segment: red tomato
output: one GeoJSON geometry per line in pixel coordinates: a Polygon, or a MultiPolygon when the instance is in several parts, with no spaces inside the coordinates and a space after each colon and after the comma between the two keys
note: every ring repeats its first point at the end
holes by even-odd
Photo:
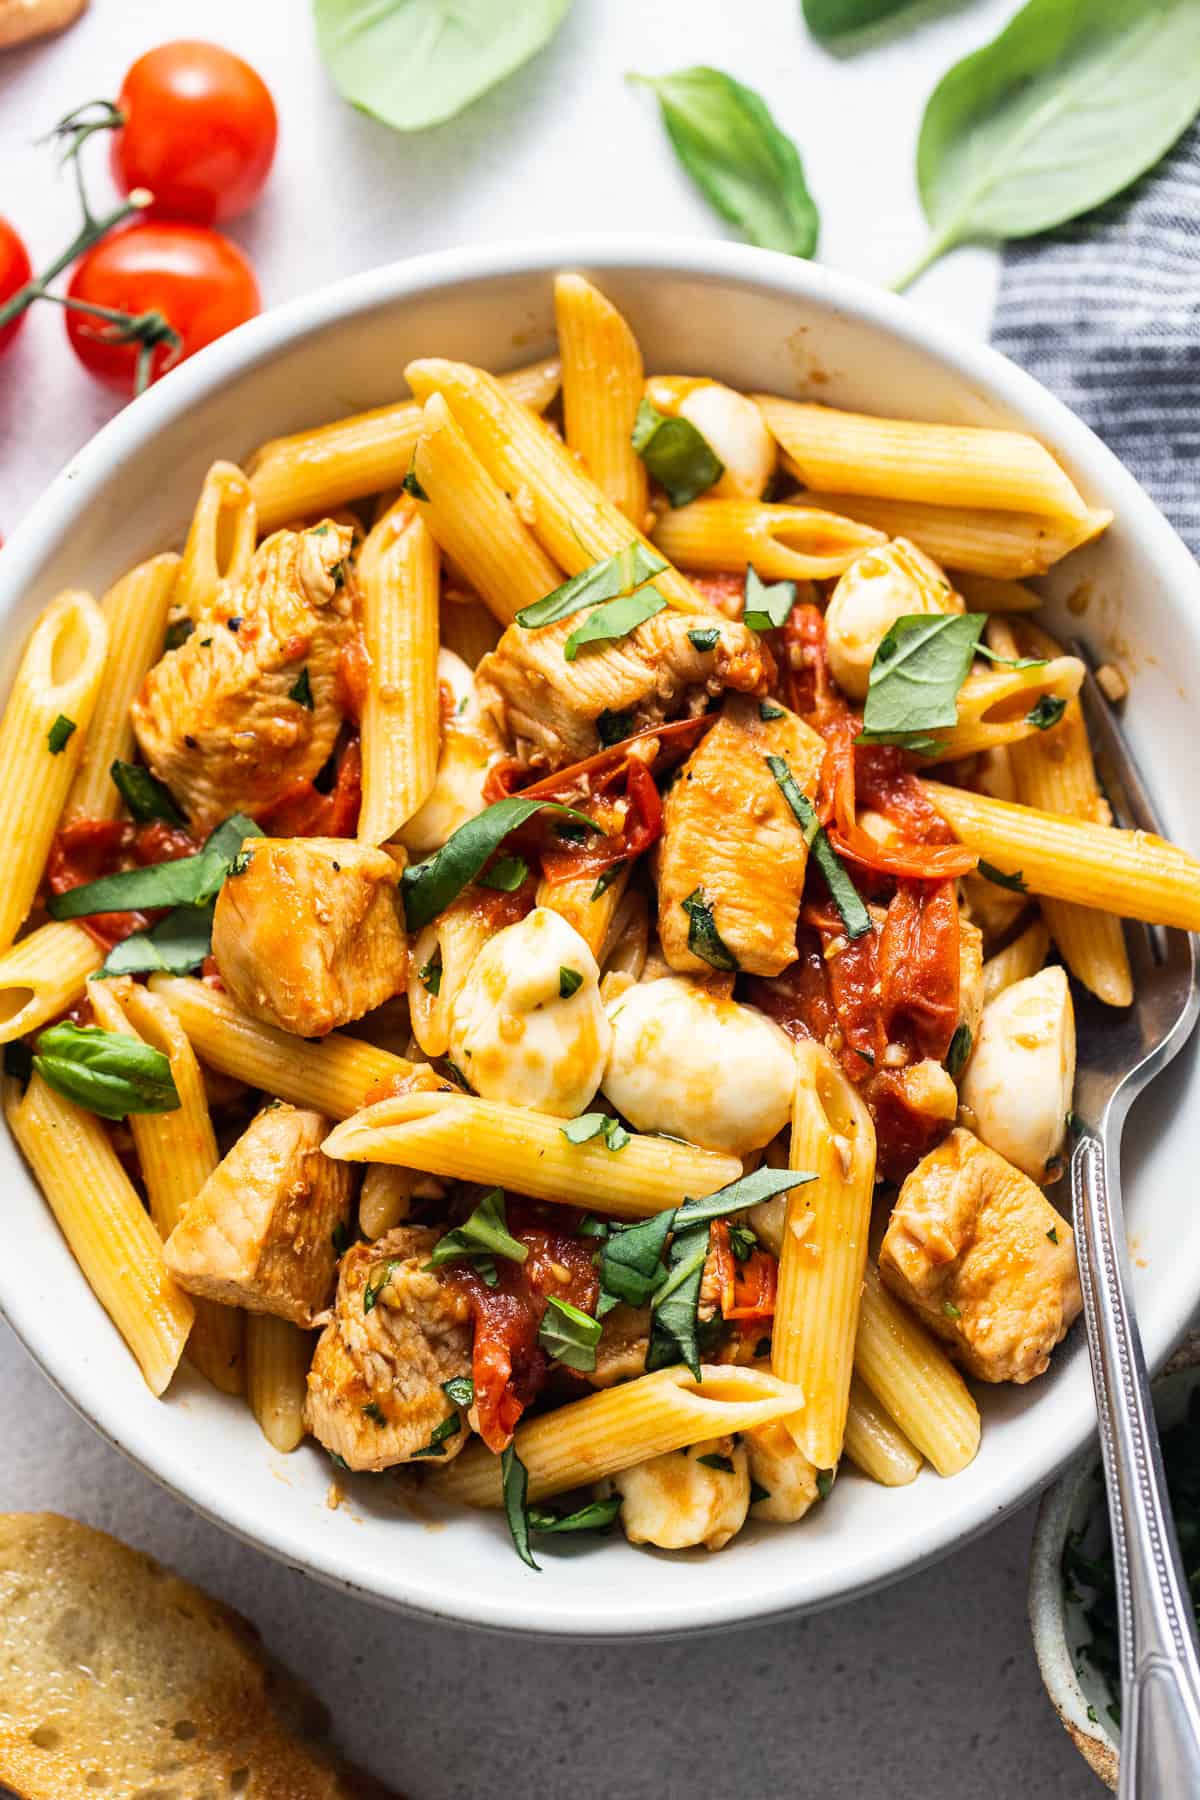
{"type": "Polygon", "coordinates": [[[235,217],[254,203],[270,171],[277,137],[277,116],[271,94],[255,70],[227,49],[204,41],[180,40],[158,46],[139,58],[127,72],[116,104],[126,121],[112,138],[111,155],[114,178],[125,193],[144,186],[155,195],[152,216],[179,218],[207,224],[235,217]]]}
{"type": "MultiPolygon", "coordinates": [[[[221,234],[196,225],[152,220],[116,231],[93,246],[76,265],[68,290],[69,298],[135,315],[156,309],[182,337],[182,347],[175,361],[184,359],[260,311],[260,296],[253,270],[241,251],[221,234]]],[[[138,345],[112,343],[108,324],[83,312],[68,309],[66,318],[71,344],[88,371],[125,392],[134,384],[138,345]]],[[[155,349],[151,379],[157,379],[173,363],[167,345],[155,349]]]]}
{"type": "MultiPolygon", "coordinates": [[[[0,306],[9,299],[32,278],[32,268],[24,244],[13,228],[0,217],[0,306]]],[[[23,321],[26,314],[20,313],[0,330],[0,352],[10,343],[23,321]]]]}

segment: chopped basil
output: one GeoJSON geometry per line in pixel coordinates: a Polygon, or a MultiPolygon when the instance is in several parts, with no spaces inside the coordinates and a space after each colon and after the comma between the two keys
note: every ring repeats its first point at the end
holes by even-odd
{"type": "Polygon", "coordinates": [[[645,1367],[648,1373],[683,1361],[699,1381],[701,1361],[697,1332],[699,1299],[704,1268],[708,1253],[709,1227],[706,1221],[680,1230],[677,1215],[668,1255],[667,1279],[656,1290],[651,1300],[652,1322],[645,1367]]]}
{"type": "Polygon", "coordinates": [[[374,1423],[379,1426],[384,1426],[387,1422],[386,1416],[376,1401],[372,1400],[362,1406],[362,1413],[374,1423]]]}
{"type": "Polygon", "coordinates": [[[610,642],[625,638],[640,625],[666,609],[667,603],[653,588],[616,598],[592,610],[587,617],[568,637],[563,646],[563,656],[568,661],[574,661],[582,648],[593,643],[610,642]]]}
{"type": "Polygon", "coordinates": [[[669,1209],[631,1226],[611,1229],[603,1247],[601,1258],[601,1282],[604,1295],[611,1297],[605,1311],[620,1302],[636,1307],[644,1305],[667,1277],[661,1259],[673,1218],[673,1212],[669,1209]]]}
{"type": "Polygon", "coordinates": [[[164,640],[164,654],[178,649],[193,633],[195,629],[194,622],[189,618],[184,617],[171,622],[167,628],[164,640]]]}
{"type": "Polygon", "coordinates": [[[576,819],[563,819],[556,824],[554,831],[556,836],[565,842],[580,843],[585,842],[589,834],[588,829],[576,819]]]}
{"type": "Polygon", "coordinates": [[[730,1247],[735,1260],[743,1262],[749,1259],[757,1245],[757,1237],[753,1229],[748,1226],[733,1224],[728,1227],[730,1247]]]}
{"type": "Polygon", "coordinates": [[[983,613],[945,614],[903,615],[888,631],[876,651],[871,667],[860,743],[893,743],[916,750],[929,747],[928,732],[952,728],[957,720],[957,696],[970,671],[986,619],[983,613]]]}
{"type": "Polygon", "coordinates": [[[764,583],[752,566],[747,566],[745,579],[743,623],[751,629],[760,632],[781,628],[789,617],[796,600],[796,585],[794,581],[785,580],[769,585],[764,583]]]}
{"type": "Polygon", "coordinates": [[[698,429],[687,418],[667,416],[659,412],[648,399],[643,398],[639,407],[632,435],[632,445],[650,473],[666,492],[672,507],[683,507],[715,485],[724,472],[724,465],[698,429]]]}
{"type": "Polygon", "coordinates": [[[374,1310],[380,1295],[390,1282],[393,1271],[399,1266],[402,1258],[390,1258],[373,1268],[363,1288],[363,1312],[368,1315],[374,1310]]]}
{"type": "Polygon", "coordinates": [[[114,1121],[132,1114],[159,1114],[177,1110],[181,1104],[167,1055],[137,1038],[91,1026],[80,1026],[64,1021],[40,1032],[31,1067],[57,1092],[88,1111],[114,1121]]]}
{"type": "Polygon", "coordinates": [[[776,720],[785,716],[785,710],[767,701],[760,701],[759,712],[760,721],[767,723],[776,720]]]}
{"type": "Polygon", "coordinates": [[[609,1235],[610,1228],[607,1221],[592,1214],[588,1214],[580,1221],[576,1229],[579,1236],[603,1239],[609,1235]]]}
{"type": "Polygon", "coordinates": [[[477,879],[480,886],[507,893],[513,893],[521,887],[529,873],[529,865],[522,857],[509,855],[499,858],[492,867],[479,875],[477,879]]]}
{"type": "Polygon", "coordinates": [[[973,1035],[970,1027],[961,1023],[954,1032],[946,1055],[945,1064],[947,1071],[953,1079],[957,1080],[965,1067],[971,1053],[973,1042],[973,1035]]]}
{"type": "Polygon", "coordinates": [[[435,997],[439,995],[443,971],[440,947],[433,956],[418,969],[418,978],[429,993],[435,997]]]}
{"type": "Polygon", "coordinates": [[[827,1499],[833,1487],[836,1471],[831,1468],[817,1470],[815,1478],[818,1495],[822,1500],[827,1499]]]}
{"type": "Polygon", "coordinates": [[[705,1197],[686,1199],[674,1214],[674,1225],[676,1229],[727,1217],[815,1179],[813,1172],[794,1170],[780,1170],[764,1165],[705,1197]]]}
{"type": "Polygon", "coordinates": [[[175,804],[168,788],[147,769],[118,759],[110,765],[110,775],[131,817],[138,822],[162,821],[181,827],[185,821],[175,804]]]}
{"type": "Polygon", "coordinates": [[[53,919],[71,919],[109,911],[202,905],[216,896],[245,838],[264,836],[255,822],[237,813],[217,828],[197,855],[105,876],[48,898],[47,910],[53,919]]]}
{"type": "Polygon", "coordinates": [[[458,1411],[453,1411],[435,1427],[426,1446],[413,1453],[413,1460],[426,1457],[442,1457],[446,1455],[446,1445],[448,1440],[462,1432],[462,1421],[458,1411]]]}
{"type": "Polygon", "coordinates": [[[178,975],[189,974],[200,968],[211,950],[211,937],[215,901],[204,905],[178,907],[147,932],[136,932],[112,947],[93,979],[157,972],[178,975]]]}
{"type": "Polygon", "coordinates": [[[735,972],[741,966],[721,937],[715,923],[711,906],[702,888],[698,887],[680,903],[689,920],[687,947],[692,954],[720,972],[735,972]]]}
{"type": "Polygon", "coordinates": [[[515,622],[527,629],[540,628],[556,622],[583,608],[629,595],[668,568],[668,564],[640,542],[635,542],[584,570],[538,601],[518,611],[515,622]]]}
{"type": "Polygon", "coordinates": [[[1058,1235],[1057,1226],[1050,1228],[1045,1234],[1047,1239],[1053,1244],[1057,1246],[1060,1240],[1058,1235]]]}
{"type": "Polygon", "coordinates": [[[429,497],[416,474],[414,465],[410,466],[401,484],[402,491],[419,501],[428,503],[429,497]]]}
{"type": "Polygon", "coordinates": [[[1065,699],[1045,693],[1026,715],[1026,721],[1040,731],[1050,730],[1061,721],[1066,709],[1065,699]]]}
{"type": "Polygon", "coordinates": [[[529,1529],[541,1533],[588,1531],[603,1531],[609,1529],[619,1513],[622,1502],[620,1495],[607,1499],[592,1502],[568,1514],[558,1514],[547,1508],[534,1505],[526,1509],[529,1529]]]}
{"type": "Polygon", "coordinates": [[[560,1128],[570,1144],[579,1145],[601,1135],[608,1150],[615,1153],[623,1149],[630,1140],[630,1134],[617,1119],[598,1111],[578,1116],[560,1128]]]}
{"type": "Polygon", "coordinates": [[[600,874],[590,896],[590,901],[595,902],[603,895],[627,866],[623,860],[612,864],[600,874]]]}
{"type": "Polygon", "coordinates": [[[578,1372],[589,1373],[596,1369],[596,1347],[600,1340],[602,1329],[600,1321],[565,1300],[550,1296],[538,1332],[538,1345],[555,1361],[578,1372]]]}
{"type": "Polygon", "coordinates": [[[962,1315],[960,1310],[955,1304],[948,1300],[943,1302],[942,1309],[945,1316],[950,1319],[955,1321],[961,1319],[962,1315]]]}
{"type": "Polygon", "coordinates": [[[452,1378],[441,1384],[442,1390],[454,1405],[468,1409],[474,1402],[475,1396],[473,1379],[469,1375],[452,1378]]]}
{"type": "Polygon", "coordinates": [[[771,1499],[771,1492],[751,1477],[750,1488],[750,1506],[771,1499]]]}
{"type": "Polygon", "coordinates": [[[486,1195],[462,1225],[444,1234],[435,1246],[424,1268],[429,1271],[451,1261],[462,1260],[473,1264],[484,1258],[484,1265],[497,1255],[522,1264],[528,1259],[529,1250],[509,1233],[506,1220],[504,1190],[497,1188],[486,1195]]]}
{"type": "Polygon", "coordinates": [[[811,802],[801,790],[784,758],[768,754],[765,760],[799,824],[848,935],[852,939],[860,938],[873,930],[870,914],[845,867],[831,845],[811,802]]]}
{"type": "Polygon", "coordinates": [[[495,803],[459,827],[436,853],[403,871],[402,884],[407,928],[415,933],[443,911],[470,882],[474,881],[505,837],[541,809],[579,821],[592,833],[600,829],[583,814],[554,802],[512,796],[495,803]]]}
{"type": "Polygon", "coordinates": [[[735,1465],[730,1457],[714,1453],[709,1453],[696,1458],[697,1462],[718,1471],[732,1474],[735,1470],[735,1465]]]}
{"type": "Polygon", "coordinates": [[[349,1248],[352,1241],[350,1232],[345,1221],[338,1221],[331,1231],[331,1243],[336,1256],[342,1257],[349,1248]]]}
{"type": "Polygon", "coordinates": [[[976,654],[985,658],[994,665],[1020,670],[1047,666],[1049,658],[1029,656],[1014,658],[1006,658],[994,652],[981,640],[976,647],[976,654]]]}
{"type": "Polygon", "coordinates": [[[76,723],[60,713],[50,727],[47,736],[47,743],[50,753],[54,755],[60,754],[77,728],[76,723]]]}
{"type": "Polygon", "coordinates": [[[526,1510],[526,1499],[528,1484],[527,1472],[514,1446],[511,1442],[500,1456],[503,1504],[513,1543],[518,1555],[527,1566],[536,1571],[540,1568],[532,1556],[529,1543],[529,1520],[526,1510]]]}
{"type": "Polygon", "coordinates": [[[715,626],[689,630],[687,634],[689,641],[698,652],[704,653],[713,650],[720,638],[720,628],[715,626]]]}
{"type": "Polygon", "coordinates": [[[298,703],[309,710],[314,710],[314,701],[308,667],[304,665],[295,683],[288,693],[288,698],[298,703]]]}
{"type": "Polygon", "coordinates": [[[602,1135],[607,1149],[612,1153],[616,1153],[623,1149],[631,1140],[631,1135],[618,1119],[606,1116],[602,1125],[602,1135]]]}
{"type": "Polygon", "coordinates": [[[977,873],[990,882],[1015,892],[1026,893],[1027,888],[1021,871],[1008,875],[982,858],[977,862],[977,873]]]}
{"type": "Polygon", "coordinates": [[[633,735],[635,713],[631,710],[614,710],[606,709],[597,716],[596,725],[601,747],[609,748],[633,735]]]}
{"type": "Polygon", "coordinates": [[[567,999],[573,996],[583,984],[583,975],[575,970],[564,966],[559,969],[559,998],[567,999]]]}
{"type": "Polygon", "coordinates": [[[28,1084],[33,1068],[33,1052],[24,1039],[15,1039],[3,1046],[3,1069],[5,1075],[20,1082],[23,1086],[28,1084]]]}

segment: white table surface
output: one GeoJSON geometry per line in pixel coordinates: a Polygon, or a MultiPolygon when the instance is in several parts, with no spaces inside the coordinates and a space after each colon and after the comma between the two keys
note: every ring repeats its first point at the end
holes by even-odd
{"type": "MultiPolygon", "coordinates": [[[[231,1540],[154,1486],[75,1417],[0,1323],[0,1508],[59,1508],[93,1521],[141,1545],[246,1611],[331,1705],[344,1744],[414,1800],[447,1800],[512,1791],[577,1800],[672,1800],[716,1788],[748,1800],[776,1793],[919,1800],[943,1790],[962,1800],[1069,1800],[1099,1792],[1058,1725],[1040,1686],[1024,1616],[1030,1510],[928,1572],[883,1594],[814,1618],[690,1642],[597,1647],[514,1641],[401,1619],[329,1591],[231,1540]]],[[[74,194],[34,139],[78,101],[114,91],[132,56],[168,36],[203,35],[228,43],[253,61],[273,88],[281,118],[280,150],[267,197],[232,233],[253,255],[268,305],[341,275],[409,254],[469,242],[592,229],[716,233],[721,229],[675,167],[649,97],[620,78],[708,61],[758,88],[799,144],[823,214],[822,259],[881,281],[913,259],[923,234],[910,168],[923,99],[948,63],[994,34],[1015,0],[925,7],[917,27],[853,57],[831,57],[807,38],[792,0],[580,0],[551,49],[456,121],[412,139],[393,134],[338,102],[317,60],[306,0],[93,0],[90,14],[63,38],[0,58],[0,209],[22,229],[36,264],[49,259],[73,232],[74,194]]],[[[75,367],[56,310],[39,308],[0,368],[0,531],[10,531],[52,475],[113,410],[112,398],[75,367]]],[[[983,335],[995,286],[995,258],[967,250],[926,277],[917,304],[983,335]]]]}

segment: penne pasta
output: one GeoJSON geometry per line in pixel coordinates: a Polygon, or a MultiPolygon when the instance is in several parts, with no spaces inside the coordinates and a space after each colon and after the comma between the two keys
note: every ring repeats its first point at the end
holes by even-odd
{"type": "Polygon", "coordinates": [[[657,548],[682,568],[702,572],[740,571],[751,565],[764,580],[829,578],[839,576],[863,549],[885,542],[883,534],[869,525],[857,524],[843,515],[798,504],[778,505],[761,501],[705,498],[661,514],[651,536],[657,548]]]}
{"type": "Polygon", "coordinates": [[[443,586],[439,619],[439,637],[441,647],[457,655],[473,671],[483,658],[495,649],[503,630],[494,613],[478,600],[468,597],[459,598],[443,586]]]}
{"type": "Polygon", "coordinates": [[[861,1471],[882,1485],[892,1487],[907,1485],[915,1479],[922,1465],[922,1458],[857,1374],[852,1378],[844,1439],[844,1453],[861,1471]]]}
{"type": "Polygon", "coordinates": [[[8,950],[33,905],[62,810],[79,766],[82,749],[103,676],[108,639],[107,622],[93,598],[80,590],[67,590],[50,603],[37,620],[16,673],[0,724],[0,763],[6,774],[0,801],[0,951],[8,950]]]}
{"type": "Polygon", "coordinates": [[[442,1177],[514,1189],[532,1197],[576,1207],[594,1208],[622,1219],[640,1219],[679,1205],[689,1196],[702,1197],[738,1178],[742,1169],[740,1159],[661,1137],[634,1134],[619,1152],[609,1151],[601,1137],[572,1145],[563,1133],[566,1120],[520,1107],[458,1094],[423,1092],[381,1101],[337,1126],[322,1146],[326,1155],[343,1160],[396,1163],[442,1177]]]}
{"type": "Polygon", "coordinates": [[[876,1267],[868,1261],[865,1271],[855,1356],[855,1371],[909,1440],[943,1477],[952,1475],[967,1467],[977,1453],[981,1430],[978,1409],[961,1375],[915,1317],[884,1289],[876,1267]]]}
{"type": "MultiPolygon", "coordinates": [[[[409,471],[422,424],[422,402],[407,399],[263,444],[248,460],[246,468],[263,533],[292,521],[319,514],[365,496],[399,486],[409,471]]],[[[547,359],[499,377],[501,385],[518,404],[543,412],[559,389],[560,367],[557,359],[547,359]]]]}
{"type": "Polygon", "coordinates": [[[151,666],[161,657],[180,557],[164,553],[134,568],[107,592],[100,604],[108,629],[108,645],[102,678],[79,762],[62,814],[65,824],[81,819],[116,819],[122,811],[121,796],[110,775],[113,761],[131,761],[135,745],[129,709],[151,666]]]}
{"type": "Polygon", "coordinates": [[[951,578],[956,589],[965,602],[968,611],[1007,615],[1036,611],[1043,603],[1042,596],[1019,581],[971,573],[963,570],[953,572],[951,578]]]}
{"type": "Polygon", "coordinates": [[[84,1277],[134,1355],[153,1394],[163,1394],[176,1368],[193,1322],[193,1304],[166,1270],[159,1238],[99,1119],[58,1095],[35,1072],[23,1097],[17,1099],[11,1082],[5,1108],[9,1127],[40,1185],[84,1277]]]}
{"type": "Polygon", "coordinates": [[[313,1335],[285,1319],[266,1313],[248,1313],[245,1318],[246,1348],[246,1392],[250,1407],[267,1441],[278,1453],[289,1454],[299,1446],[305,1436],[304,1413],[307,1377],[314,1346],[313,1335]]]}
{"type": "Polygon", "coordinates": [[[193,977],[151,976],[149,986],[173,1010],[201,1061],[224,1073],[297,1106],[315,1109],[335,1118],[345,1118],[363,1106],[365,1095],[381,1082],[410,1073],[413,1065],[405,1059],[335,1031],[316,1043],[304,1042],[285,1032],[262,1024],[243,1013],[230,996],[193,977]]]}
{"type": "Polygon", "coordinates": [[[779,1378],[801,1387],[805,1394],[804,1412],[788,1422],[799,1448],[818,1469],[835,1468],[842,1450],[876,1163],[875,1130],[869,1112],[828,1049],[804,1039],[794,1046],[797,1064],[788,1167],[813,1172],[816,1179],[792,1190],[787,1198],[771,1349],[771,1369],[779,1378]]]}
{"type": "MultiPolygon", "coordinates": [[[[528,1473],[528,1500],[535,1501],[602,1478],[650,1458],[710,1439],[748,1430],[796,1410],[803,1398],[800,1390],[757,1368],[731,1365],[702,1365],[700,1382],[685,1367],[673,1367],[642,1376],[574,1402],[516,1428],[514,1446],[528,1473]]],[[[502,1503],[500,1459],[476,1441],[433,1477],[439,1494],[479,1507],[497,1507],[502,1503]]]]}
{"type": "Polygon", "coordinates": [[[433,538],[406,495],[400,502],[369,534],[359,559],[363,637],[367,655],[367,678],[361,718],[362,800],[356,836],[363,843],[384,844],[421,808],[436,779],[440,740],[440,693],[437,670],[438,647],[439,557],[433,538]]]}
{"type": "Polygon", "coordinates": [[[1077,522],[1087,514],[1086,504],[1061,466],[1041,443],[1024,433],[980,427],[943,425],[875,417],[757,393],[754,397],[769,428],[807,488],[973,509],[1036,514],[1077,522]]]}
{"type": "Polygon", "coordinates": [[[191,619],[198,622],[215,605],[223,583],[240,584],[247,579],[256,544],[257,515],[250,485],[240,467],[220,460],[208,472],[192,519],[174,590],[173,601],[191,619]]]}
{"type": "Polygon", "coordinates": [[[1036,808],[979,795],[938,782],[922,780],[923,791],[964,844],[1005,873],[1020,875],[1027,889],[1034,894],[1096,907],[1119,915],[1188,930],[1200,930],[1200,860],[1153,834],[1058,817],[1036,808]]]}
{"type": "Polygon", "coordinates": [[[435,391],[425,403],[421,432],[415,447],[413,470],[425,498],[418,496],[421,513],[436,542],[477,591],[501,625],[510,623],[518,611],[553,591],[563,581],[560,572],[521,517],[515,502],[487,470],[454,418],[443,395],[435,391]]]}
{"type": "Polygon", "coordinates": [[[984,961],[982,971],[985,1004],[1014,983],[1038,972],[1044,964],[1049,946],[1049,933],[1043,918],[1034,919],[1023,931],[1008,944],[984,961]]]}
{"type": "Polygon", "coordinates": [[[101,966],[105,951],[82,926],[68,922],[44,924],[0,956],[0,1044],[7,1044],[35,1030],[69,1009],[82,995],[89,976],[101,966]]]}
{"type": "Polygon", "coordinates": [[[449,1047],[450,1025],[455,1001],[480,950],[495,931],[488,912],[466,894],[453,903],[415,937],[409,961],[408,995],[412,1030],[417,1043],[426,1056],[433,1058],[445,1056],[449,1047]]]}
{"type": "MultiPolygon", "coordinates": [[[[529,511],[529,525],[549,555],[570,576],[646,538],[583,472],[563,444],[527,409],[518,406],[491,375],[466,364],[428,358],[411,365],[405,372],[415,393],[422,398],[441,391],[454,417],[492,477],[507,493],[524,497],[529,511]]],[[[656,590],[679,611],[707,614],[713,610],[681,573],[670,567],[656,578],[656,590]]]]}
{"type": "Polygon", "coordinates": [[[922,753],[924,762],[933,763],[960,759],[1042,735],[1033,714],[1041,699],[1069,701],[1077,695],[1084,679],[1084,664],[1076,658],[1059,655],[1042,667],[1018,669],[994,668],[969,675],[957,695],[957,723],[944,733],[938,733],[936,748],[922,753]]]}
{"type": "Polygon", "coordinates": [[[365,1171],[359,1197],[359,1225],[363,1236],[372,1242],[408,1218],[413,1190],[423,1178],[418,1172],[397,1166],[379,1163],[369,1165],[365,1171]]]}
{"type": "Polygon", "coordinates": [[[623,868],[601,893],[597,895],[597,876],[593,873],[554,882],[543,877],[538,886],[536,904],[559,913],[582,937],[597,960],[601,960],[616,915],[628,885],[629,871],[623,868]]]}
{"type": "Polygon", "coordinates": [[[648,504],[648,481],[644,464],[632,447],[632,435],[643,393],[644,374],[641,353],[633,333],[623,316],[593,285],[577,274],[560,274],[555,281],[555,315],[562,365],[563,412],[566,442],[601,491],[639,530],[643,528],[648,504]]]}

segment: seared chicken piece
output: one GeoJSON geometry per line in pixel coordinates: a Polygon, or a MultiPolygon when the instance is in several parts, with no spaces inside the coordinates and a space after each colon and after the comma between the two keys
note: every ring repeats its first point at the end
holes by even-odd
{"type": "Polygon", "coordinates": [[[378,1471],[409,1460],[430,1448],[434,1432],[456,1415],[459,1424],[435,1445],[429,1461],[448,1461],[462,1449],[468,1438],[464,1411],[446,1396],[443,1384],[471,1373],[472,1332],[468,1302],[424,1266],[441,1233],[433,1229],[401,1226],[373,1244],[355,1244],[343,1257],[333,1318],[321,1334],[309,1373],[305,1420],[308,1429],[353,1470],[378,1471]]]}
{"type": "Polygon", "coordinates": [[[981,1380],[1026,1383],[1046,1370],[1051,1350],[1062,1339],[1082,1307],[1072,1230],[1031,1179],[960,1127],[924,1158],[902,1184],[880,1251],[879,1268],[887,1287],[915,1308],[933,1332],[948,1344],[966,1369],[981,1380]]]}
{"type": "Polygon", "coordinates": [[[765,760],[770,754],[784,759],[802,793],[814,798],[824,757],[824,741],[797,717],[772,705],[765,710],[781,715],[762,720],[758,703],[740,699],[727,700],[723,715],[700,742],[665,797],[663,838],[658,853],[659,934],[665,958],[676,971],[708,974],[711,965],[687,947],[695,918],[683,906],[697,891],[709,908],[718,935],[744,972],[773,977],[796,960],[796,929],[808,855],[803,831],[765,760]]]}
{"type": "Polygon", "coordinates": [[[264,1022],[305,1038],[320,1037],[376,1008],[403,989],[407,975],[407,946],[396,891],[401,866],[386,851],[351,840],[316,838],[247,839],[242,860],[224,881],[215,910],[211,945],[222,980],[243,1009],[264,1022]]]}
{"type": "Polygon", "coordinates": [[[164,1260],[182,1287],[197,1295],[254,1312],[274,1314],[307,1328],[328,1304],[337,1261],[332,1237],[348,1223],[352,1192],[347,1166],[325,1157],[319,1148],[331,1125],[322,1114],[277,1102],[257,1115],[189,1205],[164,1245],[164,1260]]]}
{"type": "Polygon", "coordinates": [[[751,694],[765,694],[772,669],[770,653],[742,623],[664,610],[616,642],[582,648],[574,661],[568,663],[562,651],[566,640],[587,618],[583,611],[539,630],[510,625],[497,646],[478,666],[475,683],[483,706],[523,761],[557,768],[584,759],[602,747],[597,722],[601,714],[623,715],[620,736],[703,707],[706,700],[728,688],[751,694]],[[699,648],[693,639],[706,643],[711,629],[717,634],[710,648],[699,648]]]}
{"type": "Polygon", "coordinates": [[[715,1551],[725,1546],[744,1524],[751,1497],[746,1446],[730,1435],[653,1457],[613,1475],[613,1486],[622,1497],[620,1520],[629,1541],[678,1550],[699,1545],[715,1551]]]}
{"type": "Polygon", "coordinates": [[[618,1304],[605,1316],[599,1341],[596,1347],[596,1366],[585,1378],[591,1387],[606,1388],[644,1374],[651,1321],[650,1308],[618,1304]]]}
{"type": "Polygon", "coordinates": [[[751,1480],[760,1496],[752,1502],[752,1517],[772,1522],[795,1523],[808,1512],[818,1498],[817,1467],[798,1449],[784,1419],[776,1419],[755,1428],[746,1435],[751,1480]]]}
{"type": "Polygon", "coordinates": [[[343,719],[335,690],[340,652],[352,628],[351,599],[344,572],[352,540],[351,528],[328,521],[305,531],[279,531],[257,548],[247,582],[235,588],[223,583],[216,607],[178,648],[167,652],[150,670],[130,710],[138,744],[153,773],[165,782],[199,833],[237,811],[260,813],[296,781],[315,776],[331,753],[343,719]]]}

